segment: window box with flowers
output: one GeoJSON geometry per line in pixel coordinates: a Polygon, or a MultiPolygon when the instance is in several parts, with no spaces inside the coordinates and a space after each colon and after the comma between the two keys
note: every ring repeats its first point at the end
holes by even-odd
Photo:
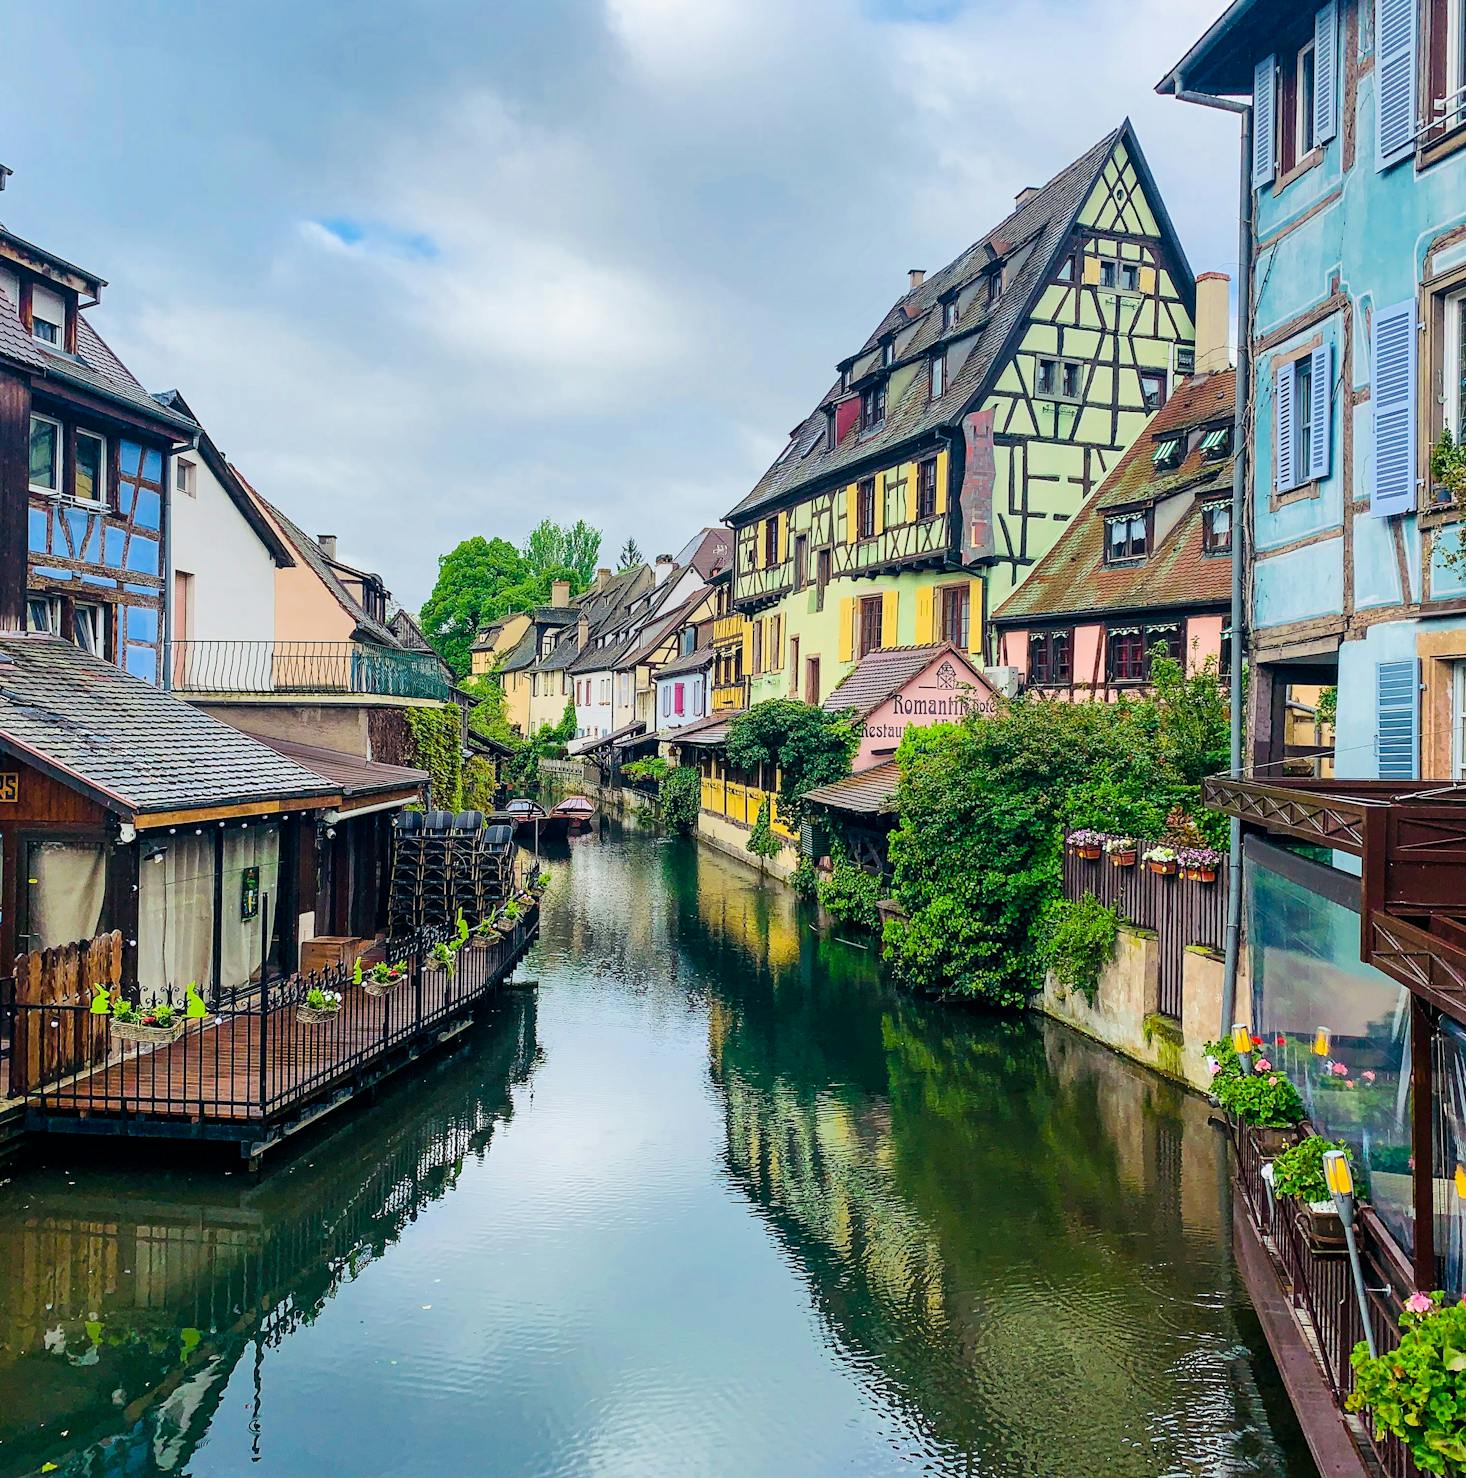
{"type": "Polygon", "coordinates": [[[1120,836],[1107,836],[1104,842],[1105,854],[1113,867],[1130,867],[1136,865],[1139,849],[1137,841],[1133,838],[1120,836]]]}
{"type": "Polygon", "coordinates": [[[1164,845],[1150,846],[1145,850],[1144,859],[1150,871],[1158,876],[1174,876],[1178,869],[1178,854],[1176,849],[1164,845]]]}
{"type": "Polygon", "coordinates": [[[1208,1043],[1206,1049],[1212,1077],[1212,1092],[1220,1107],[1225,1110],[1237,1133],[1249,1135],[1260,1158],[1272,1158],[1294,1143],[1304,1116],[1304,1105],[1295,1085],[1261,1052],[1262,1038],[1254,1036],[1250,1072],[1244,1072],[1239,1058],[1227,1042],[1208,1043]]]}
{"type": "Polygon", "coordinates": [[[1205,847],[1181,848],[1177,854],[1177,863],[1185,880],[1210,884],[1216,883],[1219,868],[1225,860],[1224,854],[1217,850],[1205,847]]]}
{"type": "Polygon", "coordinates": [[[1344,1230],[1328,1188],[1324,1170],[1324,1154],[1331,1150],[1342,1150],[1352,1167],[1354,1157],[1343,1141],[1332,1141],[1311,1133],[1281,1152],[1272,1163],[1272,1182],[1274,1194],[1280,1199],[1291,1198],[1297,1202],[1305,1236],[1314,1255],[1340,1256],[1347,1250],[1344,1230]]]}
{"type": "Polygon", "coordinates": [[[1081,829],[1068,834],[1067,844],[1082,861],[1098,861],[1103,853],[1107,839],[1105,833],[1087,829],[1081,829]]]}

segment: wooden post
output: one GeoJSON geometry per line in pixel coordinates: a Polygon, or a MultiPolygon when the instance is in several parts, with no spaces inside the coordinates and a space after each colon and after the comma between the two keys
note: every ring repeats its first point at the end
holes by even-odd
{"type": "MultiPolygon", "coordinates": [[[[257,1038],[259,1056],[258,1083],[261,1115],[263,1119],[268,1098],[268,1020],[270,1005],[270,986],[268,970],[264,969],[261,976],[258,997],[260,1017],[257,1038]]],[[[268,899],[262,895],[261,907],[268,910],[268,899]]],[[[264,947],[268,951],[268,941],[264,947]]]]}

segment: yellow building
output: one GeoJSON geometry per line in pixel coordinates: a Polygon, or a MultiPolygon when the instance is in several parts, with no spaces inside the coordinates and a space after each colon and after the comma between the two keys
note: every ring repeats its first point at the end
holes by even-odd
{"type": "Polygon", "coordinates": [[[482,631],[471,649],[471,675],[476,677],[491,674],[501,660],[514,650],[529,627],[531,617],[526,613],[514,613],[492,623],[482,631]]]}

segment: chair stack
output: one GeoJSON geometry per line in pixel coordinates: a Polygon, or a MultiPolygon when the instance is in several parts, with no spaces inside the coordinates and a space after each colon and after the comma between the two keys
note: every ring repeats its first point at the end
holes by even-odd
{"type": "Polygon", "coordinates": [[[394,855],[388,925],[395,938],[421,928],[455,924],[460,909],[470,926],[491,915],[508,890],[508,878],[512,877],[513,829],[510,825],[486,828],[481,812],[401,812],[396,819],[394,855]],[[487,844],[490,833],[494,834],[493,849],[487,844]]]}

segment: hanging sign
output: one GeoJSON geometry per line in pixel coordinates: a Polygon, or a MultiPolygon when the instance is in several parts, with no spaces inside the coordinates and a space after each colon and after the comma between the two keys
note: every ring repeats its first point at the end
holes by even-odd
{"type": "Polygon", "coordinates": [[[249,921],[257,917],[259,909],[260,887],[260,869],[257,865],[243,869],[241,879],[240,917],[242,921],[249,921]]]}
{"type": "Polygon", "coordinates": [[[19,776],[17,772],[0,773],[0,803],[7,804],[17,804],[20,798],[19,776]]]}

